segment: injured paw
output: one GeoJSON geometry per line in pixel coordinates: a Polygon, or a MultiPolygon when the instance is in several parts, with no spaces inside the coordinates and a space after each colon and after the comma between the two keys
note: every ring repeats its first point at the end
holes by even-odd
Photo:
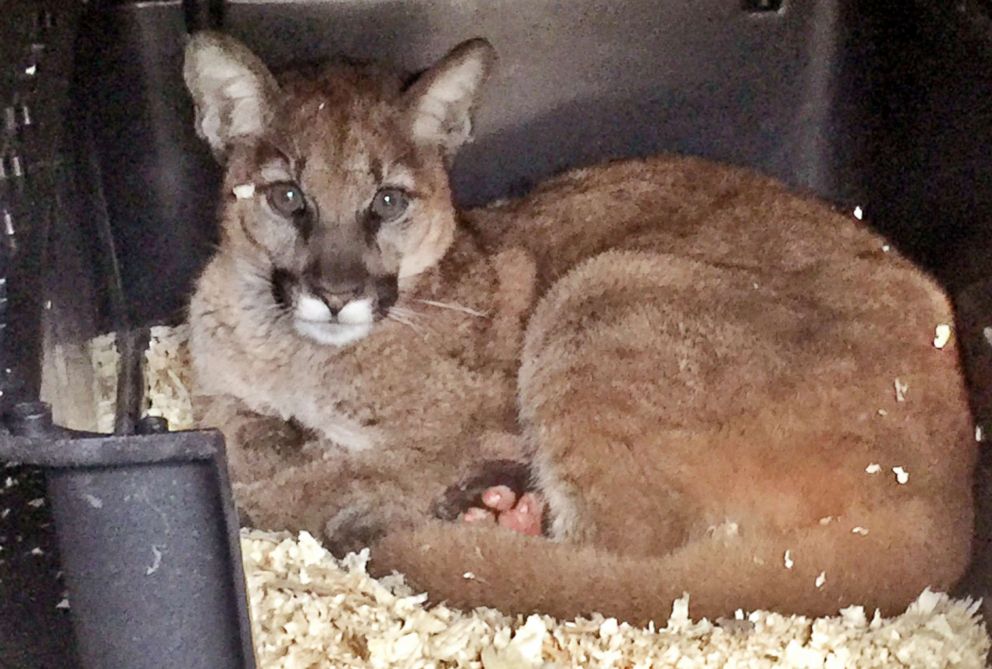
{"type": "Polygon", "coordinates": [[[502,485],[489,488],[482,495],[482,506],[469,508],[462,516],[461,521],[469,523],[494,522],[503,527],[526,535],[537,536],[542,535],[544,504],[542,498],[534,492],[528,492],[518,495],[507,486],[502,485]]]}
{"type": "Polygon", "coordinates": [[[489,460],[482,463],[468,476],[459,483],[446,490],[443,496],[436,504],[434,510],[436,516],[444,520],[467,522],[492,522],[521,533],[535,536],[543,534],[544,500],[534,491],[530,481],[530,472],[526,464],[512,460],[489,460]]]}

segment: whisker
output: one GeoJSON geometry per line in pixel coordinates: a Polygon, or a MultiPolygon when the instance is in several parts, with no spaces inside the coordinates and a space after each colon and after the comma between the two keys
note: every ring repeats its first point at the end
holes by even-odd
{"type": "Polygon", "coordinates": [[[415,279],[423,275],[429,271],[429,268],[413,274],[403,276],[401,280],[403,282],[407,282],[411,280],[411,279],[415,279]]]}
{"type": "Polygon", "coordinates": [[[395,315],[391,313],[387,315],[387,319],[392,320],[399,323],[411,328],[413,331],[419,335],[422,335],[422,329],[417,325],[411,321],[404,318],[395,315]]]}
{"type": "Polygon", "coordinates": [[[390,309],[390,313],[411,320],[416,320],[424,315],[420,313],[403,307],[395,307],[395,306],[390,309]]]}
{"type": "Polygon", "coordinates": [[[432,300],[419,299],[415,301],[434,307],[445,309],[467,314],[479,318],[489,318],[488,314],[476,310],[462,305],[450,303],[446,303],[432,300]]]}

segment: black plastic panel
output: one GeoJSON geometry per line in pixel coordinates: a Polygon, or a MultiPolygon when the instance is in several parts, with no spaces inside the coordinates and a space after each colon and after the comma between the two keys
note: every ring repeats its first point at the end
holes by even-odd
{"type": "MultiPolygon", "coordinates": [[[[45,274],[44,268],[49,259],[48,238],[65,207],[64,187],[69,180],[63,132],[73,66],[73,44],[81,3],[46,0],[8,0],[3,3],[0,24],[0,415],[18,399],[36,399],[40,387],[45,274]]],[[[59,578],[59,561],[49,507],[44,503],[44,476],[38,469],[0,467],[0,667],[43,669],[75,666],[71,629],[66,612],[56,608],[64,587],[59,578]]],[[[74,302],[89,314],[93,300],[83,282],[74,282],[74,302]]],[[[88,256],[77,251],[74,256],[88,265],[88,256]]]]}
{"type": "Polygon", "coordinates": [[[192,108],[182,86],[181,65],[185,30],[183,9],[178,2],[119,6],[93,10],[84,24],[77,56],[82,77],[76,90],[82,106],[80,121],[92,127],[94,161],[102,174],[100,200],[107,212],[117,249],[128,317],[135,322],[180,318],[188,289],[216,239],[214,219],[217,172],[208,153],[192,131],[192,108]]]}
{"type": "Polygon", "coordinates": [[[76,2],[8,2],[3,5],[4,20],[0,23],[0,361],[0,413],[14,398],[36,399],[40,382],[42,283],[42,267],[52,218],[59,206],[59,186],[65,175],[62,169],[62,129],[69,99],[68,95],[73,63],[73,43],[79,6],[76,2]]]}
{"type": "Polygon", "coordinates": [[[49,477],[49,493],[60,540],[63,568],[66,573],[74,629],[83,666],[128,669],[154,668],[168,665],[206,669],[245,669],[254,665],[251,656],[245,657],[241,624],[247,625],[247,615],[240,621],[236,612],[245,612],[244,589],[222,586],[241,576],[229,547],[215,468],[206,463],[163,463],[156,465],[55,470],[49,477]]]}
{"type": "MultiPolygon", "coordinates": [[[[47,499],[56,525],[67,599],[80,665],[86,669],[150,669],[169,665],[191,669],[253,669],[255,665],[241,561],[238,521],[230,494],[222,436],[216,432],[188,432],[101,437],[73,435],[51,426],[50,415],[31,406],[30,421],[10,420],[7,425],[16,436],[0,434],[0,462],[14,460],[47,468],[47,499]]],[[[25,667],[36,666],[39,650],[30,639],[15,638],[25,667]]],[[[25,584],[45,596],[57,579],[42,579],[35,573],[36,582],[25,584]]],[[[47,553],[25,545],[16,549],[41,563],[47,553]]],[[[68,657],[60,662],[45,660],[43,666],[68,667],[77,665],[68,657]]],[[[48,601],[47,608],[62,618],[65,614],[48,601]]]]}
{"type": "Polygon", "coordinates": [[[728,0],[697,0],[693,2],[616,2],[597,0],[571,3],[525,0],[477,3],[448,0],[425,0],[417,2],[236,2],[229,4],[225,27],[251,45],[271,64],[324,57],[340,51],[362,59],[384,58],[409,70],[424,68],[459,41],[480,34],[494,44],[501,58],[480,110],[476,143],[462,154],[456,172],[456,189],[463,203],[476,203],[505,195],[509,190],[561,169],[610,157],[648,154],[662,150],[686,152],[754,166],[823,192],[834,193],[836,178],[828,164],[829,126],[841,35],[839,3],[833,0],[808,0],[778,12],[756,13],[728,0]]]}

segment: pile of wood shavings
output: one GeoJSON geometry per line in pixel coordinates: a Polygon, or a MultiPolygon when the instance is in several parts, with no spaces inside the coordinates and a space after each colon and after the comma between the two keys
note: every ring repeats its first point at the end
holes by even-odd
{"type": "MultiPolygon", "coordinates": [[[[188,350],[188,326],[177,327],[157,326],[150,328],[149,344],[144,356],[145,403],[148,415],[167,418],[171,430],[193,429],[194,425],[190,392],[192,386],[191,369],[188,350]]],[[[92,339],[89,344],[90,357],[94,370],[94,400],[96,404],[97,423],[92,429],[106,433],[112,432],[114,427],[117,381],[120,357],[117,347],[115,334],[109,333],[92,339]]]]}
{"type": "Polygon", "coordinates": [[[376,581],[366,573],[368,550],[336,560],[310,535],[273,534],[247,530],[242,533],[242,545],[259,666],[268,668],[371,667],[522,669],[553,667],[647,667],[689,669],[724,667],[820,669],[895,667],[980,669],[989,650],[989,638],[977,615],[978,603],[927,591],[900,616],[886,619],[876,614],[870,621],[861,607],[846,608],[836,617],[814,619],[758,611],[721,626],[688,618],[689,598],[677,601],[665,628],[635,628],[601,616],[561,623],[547,616],[510,617],[488,608],[465,613],[440,606],[425,608],[426,595],[414,593],[398,575],[376,581]]]}
{"type": "Polygon", "coordinates": [[[188,325],[175,328],[160,326],[150,328],[149,347],[145,354],[145,364],[144,369],[146,401],[149,407],[147,414],[167,418],[171,430],[190,429],[194,427],[190,390],[192,386],[191,368],[188,350],[188,325]]]}
{"type": "MultiPolygon", "coordinates": [[[[522,669],[560,667],[649,667],[685,669],[716,667],[784,667],[820,669],[898,667],[979,669],[984,666],[991,642],[978,615],[978,603],[927,591],[901,616],[885,619],[876,614],[870,621],[861,607],[846,608],[836,617],[814,619],[757,611],[724,625],[688,619],[688,598],[677,602],[665,628],[637,628],[600,616],[561,623],[547,616],[511,617],[487,608],[464,613],[441,606],[426,608],[426,595],[413,592],[398,575],[376,581],[366,573],[368,551],[336,561],[312,536],[242,531],[242,548],[259,667],[292,669],[370,667],[522,669]]],[[[147,400],[152,414],[167,417],[173,430],[193,427],[189,393],[190,383],[186,328],[154,328],[145,361],[147,400]]],[[[93,340],[94,360],[103,403],[113,399],[117,363],[113,336],[93,340]]],[[[108,405],[112,424],[113,401],[108,405]]]]}

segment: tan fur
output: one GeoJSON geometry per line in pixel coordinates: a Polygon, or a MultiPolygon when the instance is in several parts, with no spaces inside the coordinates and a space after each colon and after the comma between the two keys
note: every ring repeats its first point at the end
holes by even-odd
{"type": "MultiPolygon", "coordinates": [[[[399,569],[434,596],[460,606],[495,605],[509,612],[540,610],[566,617],[596,610],[636,621],[665,618],[674,599],[688,590],[695,615],[724,615],[739,607],[823,614],[853,602],[892,611],[904,606],[926,586],[949,587],[967,563],[972,527],[971,479],[976,451],[954,343],[941,352],[931,345],[934,325],[954,322],[948,302],[935,284],[852,219],[747,171],[693,159],[665,157],[619,162],[564,174],[525,198],[466,213],[457,229],[442,163],[451,145],[432,150],[410,142],[396,88],[348,70],[329,70],[316,79],[284,88],[284,105],[274,117],[306,162],[301,181],[331,208],[369,188],[353,181],[370,159],[411,161],[423,242],[400,253],[401,258],[441,258],[401,284],[400,306],[419,312],[416,328],[390,320],[378,321],[368,337],[340,349],[312,343],[272,314],[263,262],[239,232],[247,203],[226,203],[222,248],[200,280],[191,308],[193,356],[204,393],[235,398],[255,411],[296,420],[321,435],[281,469],[270,460],[231,455],[239,500],[258,526],[328,531],[332,545],[349,548],[388,530],[373,552],[376,570],[399,569]],[[551,510],[551,539],[524,538],[495,528],[472,528],[429,521],[431,503],[474,462],[511,453],[523,447],[551,510]],[[460,305],[487,316],[431,307],[418,299],[460,305]],[[894,379],[909,384],[906,402],[895,401],[894,379]],[[907,485],[898,485],[891,470],[900,465],[911,474],[907,485]],[[883,466],[875,476],[864,472],[870,462],[883,466]],[[795,566],[782,564],[787,549],[795,566]]],[[[234,147],[225,192],[258,169],[244,148],[234,147]]]]}

